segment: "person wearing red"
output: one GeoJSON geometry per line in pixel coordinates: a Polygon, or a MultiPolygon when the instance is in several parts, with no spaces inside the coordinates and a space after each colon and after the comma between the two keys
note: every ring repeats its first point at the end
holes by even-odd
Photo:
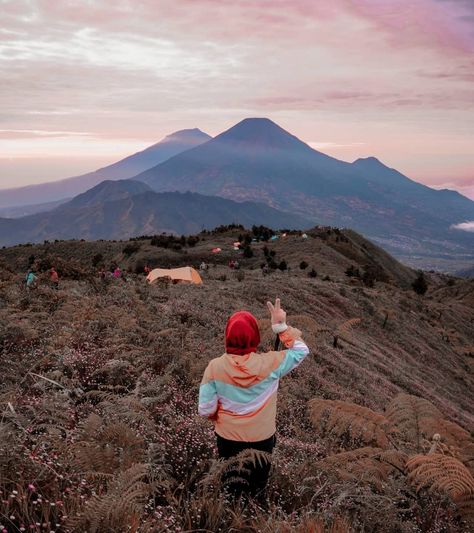
{"type": "MultiPolygon", "coordinates": [[[[199,392],[199,414],[208,418],[213,422],[216,434],[219,457],[227,459],[247,449],[253,449],[271,453],[275,445],[277,392],[280,378],[298,366],[310,351],[302,340],[300,331],[286,325],[286,313],[281,307],[278,297],[274,305],[267,303],[271,315],[272,329],[279,337],[286,350],[256,353],[260,342],[260,334],[256,318],[248,311],[240,311],[232,315],[226,324],[225,337],[226,351],[224,355],[210,361],[204,373],[199,392]]],[[[270,467],[270,461],[249,465],[249,473],[246,479],[246,484],[232,482],[230,489],[233,493],[239,495],[246,492],[254,496],[263,494],[268,478],[270,467]]],[[[225,477],[234,477],[236,473],[229,473],[225,477]]]]}
{"type": "Polygon", "coordinates": [[[53,266],[50,271],[50,280],[52,284],[53,288],[58,289],[59,287],[59,277],[57,272],[55,268],[53,266]]]}

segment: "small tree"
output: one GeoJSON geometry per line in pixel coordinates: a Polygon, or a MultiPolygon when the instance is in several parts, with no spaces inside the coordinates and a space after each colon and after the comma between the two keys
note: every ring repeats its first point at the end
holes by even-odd
{"type": "Polygon", "coordinates": [[[309,266],[307,262],[303,260],[303,261],[300,262],[299,268],[303,270],[305,269],[309,266]]]}
{"type": "Polygon", "coordinates": [[[245,258],[249,258],[253,257],[253,252],[252,248],[248,245],[244,247],[243,251],[243,255],[245,258]]]}
{"type": "Polygon", "coordinates": [[[98,253],[94,255],[92,259],[92,265],[94,268],[98,266],[103,260],[103,255],[100,253],[98,253]]]}
{"type": "Polygon", "coordinates": [[[275,270],[279,267],[278,266],[276,262],[272,259],[271,258],[269,262],[268,260],[268,265],[270,269],[275,270]]]}
{"type": "Polygon", "coordinates": [[[375,282],[375,278],[372,271],[370,270],[366,270],[363,275],[362,278],[363,283],[368,287],[374,287],[375,282]]]}
{"type": "Polygon", "coordinates": [[[124,255],[128,257],[139,251],[140,247],[141,246],[137,243],[128,243],[123,249],[122,251],[124,255]]]}
{"type": "Polygon", "coordinates": [[[419,271],[418,275],[414,282],[412,283],[412,287],[415,292],[420,295],[424,295],[428,289],[428,285],[424,276],[424,273],[421,271],[419,271]]]}
{"type": "Polygon", "coordinates": [[[357,268],[353,265],[352,264],[345,270],[345,274],[349,277],[355,277],[360,278],[360,273],[359,268],[357,268]]]}

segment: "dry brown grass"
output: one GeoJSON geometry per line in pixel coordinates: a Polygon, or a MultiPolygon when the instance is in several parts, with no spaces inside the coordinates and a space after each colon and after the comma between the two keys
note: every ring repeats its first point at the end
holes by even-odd
{"type": "Polygon", "coordinates": [[[411,486],[404,464],[405,456],[427,455],[433,433],[440,433],[443,457],[454,458],[472,470],[473,378],[463,347],[473,346],[471,282],[462,280],[452,288],[439,279],[423,299],[399,286],[409,272],[392,265],[393,284],[376,283],[374,289],[351,285],[344,271],[354,260],[319,238],[303,241],[296,236],[267,245],[292,266],[290,273],[277,271],[264,278],[260,271],[263,243],[252,244],[256,256],[242,262],[245,278],[237,281],[225,265],[234,252],[227,245],[236,235],[214,235],[182,254],[143,245],[137,255],[150,254],[164,265],[191,263],[203,258],[212,263],[201,288],[181,285],[146,286],[142,277],[129,274],[129,281],[104,283],[92,277],[91,261],[96,253],[133,271],[137,256],[123,257],[124,243],[65,243],[3,250],[0,255],[0,357],[2,384],[0,391],[0,524],[9,531],[19,531],[22,524],[31,531],[338,531],[406,533],[416,530],[462,532],[473,503],[468,494],[458,498],[455,506],[433,486],[425,483],[417,493],[411,486]],[[264,303],[280,295],[291,324],[302,330],[313,354],[282,382],[279,395],[278,436],[265,510],[253,504],[245,508],[226,500],[208,474],[216,471],[214,434],[209,424],[196,415],[197,388],[207,361],[223,353],[223,332],[228,315],[244,307],[261,319],[263,347],[273,346],[274,337],[269,328],[264,303]],[[51,257],[65,268],[57,293],[42,281],[38,289],[26,294],[21,281],[30,255],[51,257]],[[308,401],[314,397],[336,406],[355,404],[328,424],[330,414],[317,416],[317,432],[308,415],[308,401]],[[340,326],[357,317],[362,321],[333,348],[333,337],[340,326]],[[297,267],[304,258],[320,275],[313,280],[297,267]],[[214,266],[210,248],[217,245],[225,250],[214,266]],[[451,331],[450,343],[441,338],[440,330],[451,331]],[[384,309],[394,310],[384,326],[384,309]],[[333,281],[321,280],[326,273],[333,281]]]}

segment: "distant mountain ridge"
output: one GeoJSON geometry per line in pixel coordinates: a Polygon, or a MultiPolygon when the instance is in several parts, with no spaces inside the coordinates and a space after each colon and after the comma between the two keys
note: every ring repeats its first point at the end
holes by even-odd
{"type": "Polygon", "coordinates": [[[456,192],[435,190],[412,180],[373,157],[357,160],[353,163],[343,162],[315,150],[268,119],[253,118],[244,120],[204,144],[179,154],[133,178],[148,184],[158,192],[187,190],[230,198],[239,201],[251,199],[310,218],[314,223],[353,228],[374,240],[399,257],[412,253],[431,255],[436,254],[474,254],[474,235],[451,228],[454,224],[467,220],[474,220],[474,202],[456,192]]]}
{"type": "MultiPolygon", "coordinates": [[[[62,206],[71,209],[83,209],[105,204],[148,193],[154,198],[151,192],[190,192],[242,202],[259,202],[293,217],[284,226],[298,226],[304,220],[307,226],[318,224],[355,229],[403,261],[415,265],[434,265],[443,260],[443,270],[455,271],[474,260],[474,234],[455,228],[458,223],[474,220],[474,202],[456,192],[448,190],[435,190],[416,182],[373,157],[361,158],[351,163],[338,160],[314,149],[267,118],[247,118],[213,138],[196,129],[177,132],[145,150],[93,173],[61,182],[36,186],[30,190],[38,194],[35,199],[40,202],[51,186],[56,196],[61,183],[80,188],[85,195],[62,206]],[[138,166],[145,167],[132,177],[133,184],[112,186],[109,179],[116,181],[138,166]],[[88,180],[94,185],[92,191],[86,191],[88,180]],[[139,182],[150,189],[141,189],[139,182]],[[94,189],[101,182],[101,187],[94,189]]],[[[0,208],[9,193],[19,195],[21,189],[0,192],[0,208]]],[[[15,228],[25,224],[24,220],[16,225],[3,221],[3,227],[15,228]]],[[[110,206],[95,209],[109,212],[110,206]]]]}
{"type": "Polygon", "coordinates": [[[132,196],[149,192],[153,190],[147,185],[139,181],[125,180],[105,180],[87,191],[77,196],[60,207],[61,212],[67,209],[90,207],[107,202],[122,200],[132,196]]]}
{"type": "Polygon", "coordinates": [[[0,219],[0,246],[8,246],[20,243],[59,239],[124,239],[138,235],[159,233],[192,234],[224,224],[240,223],[250,227],[254,224],[270,226],[275,228],[290,227],[299,229],[309,227],[310,222],[302,217],[276,210],[264,204],[252,202],[236,202],[223,198],[206,196],[195,193],[157,193],[152,191],[144,184],[128,180],[103,182],[84,194],[80,195],[67,204],[47,213],[41,213],[18,219],[0,219]],[[104,195],[111,193],[109,201],[103,201],[104,195]]]}
{"type": "Polygon", "coordinates": [[[470,267],[468,267],[460,270],[456,272],[456,275],[460,277],[469,278],[474,278],[474,264],[470,267]]]}
{"type": "Polygon", "coordinates": [[[17,188],[0,190],[0,208],[12,208],[16,206],[29,206],[29,213],[33,203],[41,204],[70,198],[84,192],[107,179],[117,180],[122,179],[127,179],[181,152],[192,148],[212,138],[197,128],[177,131],[167,136],[159,142],[145,149],[108,166],[86,174],[62,180],[17,188]]]}

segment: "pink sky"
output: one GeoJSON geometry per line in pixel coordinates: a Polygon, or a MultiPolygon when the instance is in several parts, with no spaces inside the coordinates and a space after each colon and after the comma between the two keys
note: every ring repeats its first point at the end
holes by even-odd
{"type": "Polygon", "coordinates": [[[105,165],[143,148],[177,129],[198,127],[213,136],[248,116],[267,116],[319,150],[344,160],[373,155],[417,181],[436,187],[453,188],[474,199],[474,2],[468,0],[146,0],[89,1],[77,0],[0,0],[0,188],[69,177],[105,165]]]}

